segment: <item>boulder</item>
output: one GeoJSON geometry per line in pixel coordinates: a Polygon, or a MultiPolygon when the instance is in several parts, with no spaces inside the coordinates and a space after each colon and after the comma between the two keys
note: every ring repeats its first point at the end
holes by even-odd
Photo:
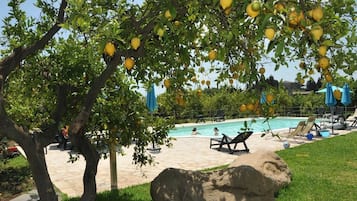
{"type": "Polygon", "coordinates": [[[274,152],[266,153],[248,154],[243,156],[239,156],[228,168],[207,173],[171,168],[166,169],[159,174],[151,183],[150,193],[153,201],[241,201],[267,201],[274,200],[274,194],[281,188],[289,184],[291,180],[291,174],[285,163],[274,152]],[[243,160],[247,160],[246,164],[243,160]]]}

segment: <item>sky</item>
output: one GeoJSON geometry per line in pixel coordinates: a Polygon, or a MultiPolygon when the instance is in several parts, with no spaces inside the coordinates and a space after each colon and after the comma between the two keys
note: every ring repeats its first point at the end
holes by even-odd
{"type": "MultiPolygon", "coordinates": [[[[264,68],[266,69],[265,77],[268,77],[272,75],[275,79],[279,81],[281,80],[294,82],[295,81],[297,72],[300,71],[298,67],[299,63],[299,61],[295,61],[297,62],[292,63],[294,62],[289,63],[289,68],[282,66],[278,71],[274,71],[275,65],[272,63],[267,62],[269,63],[264,64],[264,68]]],[[[22,7],[28,14],[29,15],[35,17],[39,17],[40,13],[38,9],[33,5],[35,1],[36,0],[26,0],[22,7]]],[[[0,27],[4,26],[3,25],[3,18],[7,16],[9,11],[9,9],[7,5],[9,1],[10,0],[0,0],[0,6],[1,10],[0,15],[0,27]]],[[[214,74],[207,74],[204,76],[199,76],[203,79],[207,80],[207,79],[211,80],[211,86],[216,86],[214,81],[217,77],[217,74],[213,73],[214,74]]],[[[156,86],[156,89],[157,93],[162,93],[165,89],[161,86],[156,86]]],[[[141,4],[144,0],[128,0],[128,2],[132,2],[137,4],[141,4]]],[[[317,74],[313,75],[314,80],[316,81],[319,76],[320,75],[317,74]]],[[[206,64],[208,65],[203,65],[208,68],[209,68],[210,64],[206,64]]],[[[235,86],[239,86],[236,83],[235,86]]],[[[203,86],[204,89],[207,86],[203,86]]]]}

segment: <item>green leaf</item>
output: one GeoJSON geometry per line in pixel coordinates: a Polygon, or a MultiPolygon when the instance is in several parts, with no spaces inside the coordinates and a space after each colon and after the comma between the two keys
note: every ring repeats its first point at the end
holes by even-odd
{"type": "Polygon", "coordinates": [[[284,49],[285,44],[283,40],[281,40],[278,44],[276,49],[275,56],[278,57],[281,55],[284,49]]]}

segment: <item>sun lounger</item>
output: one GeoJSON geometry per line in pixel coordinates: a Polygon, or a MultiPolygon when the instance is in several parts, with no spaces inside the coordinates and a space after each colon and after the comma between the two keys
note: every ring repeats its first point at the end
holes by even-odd
{"type": "Polygon", "coordinates": [[[347,117],[346,122],[351,122],[350,126],[352,127],[356,127],[357,125],[357,108],[356,108],[353,114],[347,117]]]}
{"type": "Polygon", "coordinates": [[[293,137],[299,135],[301,135],[302,131],[303,130],[305,125],[305,121],[300,121],[296,127],[295,130],[292,131],[289,135],[289,137],[293,137]]]}
{"type": "Polygon", "coordinates": [[[245,141],[254,133],[251,131],[246,132],[238,133],[237,137],[231,138],[225,134],[221,134],[224,136],[221,138],[211,138],[210,143],[210,147],[211,149],[213,145],[214,146],[218,145],[218,150],[221,150],[224,145],[227,145],[228,150],[232,155],[232,153],[242,151],[249,152],[249,150],[247,146],[245,141]],[[240,149],[242,150],[236,149],[239,143],[243,143],[245,149],[240,149]],[[234,145],[232,149],[231,145],[234,145]]]}

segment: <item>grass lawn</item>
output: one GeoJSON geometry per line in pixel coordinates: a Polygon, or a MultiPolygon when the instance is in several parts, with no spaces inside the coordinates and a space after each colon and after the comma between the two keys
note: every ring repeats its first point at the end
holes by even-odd
{"type": "Polygon", "coordinates": [[[4,201],[8,200],[19,194],[33,189],[34,184],[31,176],[31,171],[27,161],[23,156],[19,156],[14,158],[7,160],[5,164],[4,161],[0,161],[0,201],[4,201]]]}

